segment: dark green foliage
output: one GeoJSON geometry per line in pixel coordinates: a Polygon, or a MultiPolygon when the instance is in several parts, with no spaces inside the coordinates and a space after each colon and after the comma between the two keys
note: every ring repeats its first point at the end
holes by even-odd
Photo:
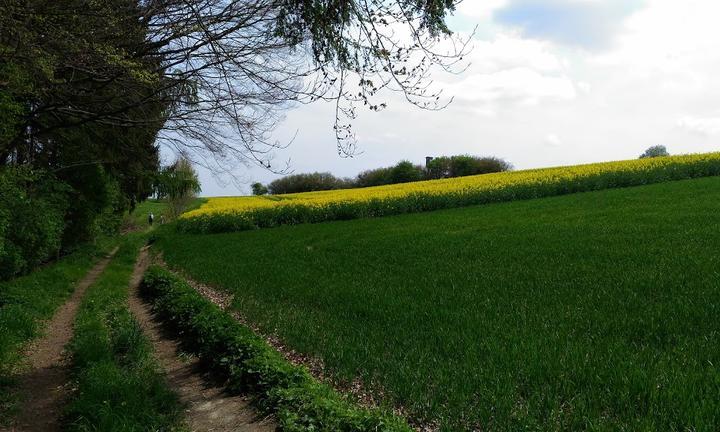
{"type": "Polygon", "coordinates": [[[352,187],[352,181],[348,179],[338,178],[329,173],[325,173],[315,172],[316,173],[290,175],[273,181],[268,185],[268,189],[271,194],[283,194],[326,190],[341,189],[352,187]]]}
{"type": "Polygon", "coordinates": [[[64,228],[62,245],[64,249],[70,250],[78,245],[92,240],[99,235],[111,235],[116,234],[122,221],[123,214],[127,209],[125,198],[115,177],[111,176],[102,166],[94,164],[80,167],[70,170],[61,171],[62,177],[69,190],[67,196],[68,210],[65,216],[66,223],[64,228]]]}
{"type": "Polygon", "coordinates": [[[26,273],[41,264],[73,250],[83,243],[108,235],[114,235],[119,229],[127,202],[115,177],[109,175],[103,167],[96,165],[88,165],[75,170],[62,172],[57,175],[47,170],[20,166],[0,167],[0,280],[26,273]]]}
{"type": "Polygon", "coordinates": [[[369,187],[383,185],[391,183],[390,177],[391,167],[385,168],[380,168],[369,170],[364,171],[358,174],[356,182],[356,187],[369,187]]]}
{"type": "MultiPolygon", "coordinates": [[[[158,167],[158,152],[155,141],[158,130],[162,127],[168,103],[163,92],[158,57],[140,55],[137,51],[139,44],[145,43],[147,29],[143,23],[139,2],[124,0],[90,2],[75,0],[41,1],[8,0],[3,2],[0,18],[0,170],[13,172],[2,177],[17,175],[16,166],[37,174],[31,181],[21,176],[12,182],[19,185],[14,195],[32,198],[33,213],[46,219],[44,227],[54,226],[52,235],[62,240],[52,243],[52,253],[28,240],[27,247],[35,249],[41,258],[30,257],[20,266],[24,272],[61,250],[67,251],[102,234],[116,232],[122,219],[122,214],[151,193],[151,179],[158,167]],[[40,199],[37,190],[54,181],[55,186],[40,199]],[[62,205],[48,208],[42,204],[48,200],[62,205]]],[[[14,219],[33,220],[20,206],[14,219]]],[[[0,221],[6,206],[17,207],[7,202],[0,202],[0,221]]],[[[19,234],[29,239],[31,235],[24,232],[19,234]]]]}
{"type": "Polygon", "coordinates": [[[638,158],[642,159],[646,158],[659,157],[669,156],[670,155],[665,146],[661,145],[657,145],[655,146],[651,146],[638,158]]]}
{"type": "Polygon", "coordinates": [[[347,28],[357,24],[357,20],[368,21],[373,20],[377,24],[386,22],[394,18],[399,22],[403,19],[417,16],[420,21],[420,28],[425,29],[433,36],[450,33],[445,23],[446,14],[455,8],[456,0],[403,0],[396,2],[402,11],[394,10],[397,16],[393,18],[379,8],[383,7],[383,3],[375,2],[372,7],[356,0],[282,0],[279,4],[279,11],[276,27],[276,34],[296,43],[303,41],[309,34],[315,58],[319,61],[333,60],[350,69],[357,68],[360,60],[352,55],[358,47],[347,36],[347,28]],[[369,13],[376,8],[375,13],[369,13]]]}
{"type": "Polygon", "coordinates": [[[182,235],[168,230],[156,243],[168,264],[183,270],[197,280],[234,294],[233,307],[262,331],[276,334],[285,344],[303,354],[319,357],[338,380],[349,382],[358,375],[368,387],[379,386],[385,399],[406,408],[414,420],[439,420],[442,431],[474,430],[717,431],[720,426],[720,321],[717,317],[720,306],[720,254],[720,178],[714,177],[403,216],[297,226],[219,235],[182,235]]]}
{"type": "Polygon", "coordinates": [[[409,427],[399,418],[379,410],[370,410],[359,408],[335,392],[329,387],[314,380],[304,368],[293,366],[249,329],[211,303],[178,277],[160,267],[152,267],[145,275],[142,286],[144,293],[151,297],[156,311],[169,323],[184,336],[187,350],[199,356],[213,372],[226,379],[228,388],[235,392],[250,393],[256,396],[260,406],[275,414],[281,429],[285,431],[342,431],[349,432],[410,431],[409,427]]]}
{"type": "Polygon", "coordinates": [[[162,168],[156,176],[154,187],[156,195],[159,199],[163,199],[168,203],[169,215],[173,219],[178,217],[195,199],[196,195],[201,191],[201,187],[197,172],[194,169],[190,161],[181,157],[169,166],[162,168]]]}
{"type": "Polygon", "coordinates": [[[363,171],[357,177],[355,184],[356,187],[367,187],[384,185],[388,184],[403,183],[422,180],[424,176],[423,168],[408,161],[402,161],[394,166],[363,171]]]}
{"type": "Polygon", "coordinates": [[[66,429],[72,431],[119,431],[174,430],[182,420],[182,411],[176,396],[168,389],[163,376],[153,357],[151,346],[127,308],[127,289],[137,253],[144,240],[142,236],[132,235],[125,239],[116,256],[97,282],[88,289],[75,322],[75,334],[70,345],[77,389],[69,405],[66,416],[66,429]]]}
{"type": "Polygon", "coordinates": [[[511,169],[512,165],[501,159],[493,157],[481,157],[465,155],[447,157],[447,156],[436,157],[427,164],[425,171],[426,178],[431,179],[449,178],[507,171],[511,169]]]}
{"type": "Polygon", "coordinates": [[[251,185],[251,187],[253,195],[258,196],[266,195],[269,191],[267,187],[259,182],[256,182],[251,185]]]}
{"type": "Polygon", "coordinates": [[[0,168],[0,280],[5,280],[24,273],[57,255],[60,251],[62,234],[65,227],[65,218],[69,188],[56,180],[45,172],[23,168],[0,168]]]}
{"type": "Polygon", "coordinates": [[[389,175],[389,181],[393,184],[413,182],[422,180],[424,175],[422,167],[413,164],[409,161],[402,161],[391,168],[389,175]]]}
{"type": "MultiPolygon", "coordinates": [[[[23,121],[23,117],[27,114],[28,108],[17,98],[18,94],[29,91],[30,86],[28,77],[24,70],[14,63],[3,60],[0,64],[0,83],[6,83],[0,86],[0,157],[3,153],[2,152],[17,135],[22,127],[23,121]]],[[[0,26],[9,25],[9,17],[4,14],[0,14],[0,26]]],[[[2,45],[0,45],[0,59],[3,56],[2,45]]]]}

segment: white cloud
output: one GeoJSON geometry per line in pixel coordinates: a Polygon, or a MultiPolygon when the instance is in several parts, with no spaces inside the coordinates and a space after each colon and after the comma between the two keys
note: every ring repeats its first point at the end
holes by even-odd
{"type": "Polygon", "coordinates": [[[594,60],[604,64],[624,65],[631,73],[662,73],[666,74],[677,73],[688,74],[694,70],[692,63],[704,63],[707,67],[707,61],[718,58],[717,48],[720,37],[720,28],[717,24],[717,18],[720,13],[720,2],[704,0],[648,0],[648,6],[630,17],[626,23],[627,30],[619,39],[619,44],[617,49],[604,55],[597,56],[594,60]]]}
{"type": "Polygon", "coordinates": [[[587,94],[591,93],[592,89],[592,85],[589,83],[584,81],[580,81],[576,83],[577,87],[582,93],[587,94]]]}
{"type": "Polygon", "coordinates": [[[524,39],[512,34],[498,34],[495,39],[487,41],[481,40],[476,42],[469,58],[470,66],[466,72],[453,83],[439,83],[446,93],[453,96],[459,101],[472,102],[474,105],[470,109],[481,115],[495,115],[497,110],[503,108],[507,109],[519,105],[536,105],[545,100],[573,100],[577,94],[574,84],[564,72],[565,67],[563,59],[551,52],[551,45],[545,42],[524,39]]]}
{"type": "Polygon", "coordinates": [[[547,145],[553,147],[558,147],[562,145],[562,141],[556,134],[552,133],[545,136],[544,143],[547,145]]]}
{"type": "Polygon", "coordinates": [[[513,34],[498,34],[494,40],[489,41],[479,40],[474,42],[473,49],[470,55],[471,73],[481,73],[496,72],[500,70],[521,67],[526,67],[541,71],[557,71],[563,68],[561,59],[551,51],[551,45],[545,42],[529,39],[525,39],[513,34]]]}
{"type": "Polygon", "coordinates": [[[491,18],[493,12],[505,6],[508,2],[508,0],[466,0],[459,4],[457,9],[459,13],[468,17],[483,19],[491,18]]]}
{"type": "Polygon", "coordinates": [[[507,104],[536,105],[545,99],[566,100],[571,100],[577,97],[573,82],[564,76],[552,76],[544,75],[533,69],[525,67],[519,67],[487,74],[475,74],[460,82],[450,86],[446,89],[450,94],[454,94],[457,99],[487,104],[500,102],[507,104]]]}
{"type": "Polygon", "coordinates": [[[720,135],[720,117],[704,117],[706,118],[699,117],[685,116],[678,120],[677,126],[688,131],[702,135],[708,136],[713,135],[720,135]]]}

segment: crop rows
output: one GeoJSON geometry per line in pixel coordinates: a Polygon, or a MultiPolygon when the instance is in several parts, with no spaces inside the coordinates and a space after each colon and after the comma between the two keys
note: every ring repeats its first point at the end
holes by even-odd
{"type": "Polygon", "coordinates": [[[304,368],[292,365],[258,336],[199,294],[180,278],[159,267],[151,267],[144,276],[142,291],[152,299],[155,311],[184,336],[186,350],[202,359],[217,376],[225,379],[228,390],[238,393],[255,395],[258,406],[274,415],[281,430],[291,432],[310,431],[407,432],[411,430],[403,420],[381,409],[366,409],[357,406],[328,386],[315,380],[304,368]]]}
{"type": "Polygon", "coordinates": [[[168,264],[196,280],[233,294],[233,308],[265,334],[272,335],[298,353],[323,360],[326,374],[339,383],[361,382],[382,401],[402,409],[412,423],[438,425],[441,431],[591,430],[596,431],[720,431],[720,289],[718,245],[720,241],[720,176],[698,179],[524,201],[339,223],[309,224],[214,235],[189,235],[171,230],[159,232],[155,244],[168,264]]]}

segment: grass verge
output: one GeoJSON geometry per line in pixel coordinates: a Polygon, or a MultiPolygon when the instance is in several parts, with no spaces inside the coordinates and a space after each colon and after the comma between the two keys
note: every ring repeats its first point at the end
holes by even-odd
{"type": "Polygon", "coordinates": [[[79,310],[75,325],[75,333],[70,346],[73,362],[73,374],[77,389],[70,403],[65,417],[66,429],[72,431],[167,431],[181,429],[182,409],[176,396],[166,385],[165,380],[152,355],[152,347],[127,308],[128,285],[138,251],[145,239],[143,235],[132,234],[125,237],[118,253],[97,282],[89,288],[79,310]]]}
{"type": "Polygon", "coordinates": [[[155,308],[165,320],[183,335],[188,350],[197,355],[209,365],[210,369],[228,380],[228,388],[232,391],[247,392],[257,396],[260,407],[275,414],[282,431],[329,431],[362,432],[396,431],[411,432],[403,420],[379,409],[364,409],[355,405],[329,387],[313,379],[305,369],[291,364],[259,337],[199,294],[180,278],[159,267],[152,267],[146,274],[143,283],[143,291],[152,299],[155,308]]]}
{"type": "Polygon", "coordinates": [[[0,282],[0,424],[7,422],[14,411],[16,400],[13,385],[13,375],[21,362],[21,353],[24,346],[42,332],[44,321],[51,318],[56,309],[66,301],[75,289],[75,285],[91,268],[100,254],[108,252],[115,240],[105,239],[94,245],[87,245],[56,262],[46,265],[27,275],[8,281],[0,282]]]}
{"type": "Polygon", "coordinates": [[[234,294],[233,307],[265,334],[276,335],[291,349],[323,360],[330,373],[344,382],[359,376],[369,388],[378,381],[390,403],[406,408],[414,420],[440,423],[444,430],[657,430],[720,431],[720,178],[714,177],[419,214],[210,235],[183,235],[166,229],[156,243],[170,267],[181,269],[196,280],[234,294]]]}

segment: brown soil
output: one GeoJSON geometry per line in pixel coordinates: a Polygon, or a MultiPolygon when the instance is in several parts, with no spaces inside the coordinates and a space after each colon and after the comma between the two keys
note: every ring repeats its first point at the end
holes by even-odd
{"type": "Polygon", "coordinates": [[[181,400],[186,406],[186,419],[191,430],[221,432],[229,431],[246,432],[267,432],[276,430],[276,424],[270,419],[260,417],[246,398],[226,394],[223,387],[214,382],[202,372],[197,357],[181,358],[181,349],[178,341],[169,337],[163,332],[160,321],[154,317],[150,306],[141,300],[138,290],[143,274],[149,263],[148,249],[143,247],[136,264],[131,281],[129,306],[145,333],[152,342],[156,358],[167,374],[169,384],[178,394],[181,400]]]}
{"type": "Polygon", "coordinates": [[[70,367],[65,354],[65,347],[72,337],[74,320],[82,298],[87,288],[95,282],[102,273],[117,250],[117,248],[96,264],[77,285],[76,289],[68,301],[60,307],[46,327],[46,335],[28,346],[25,352],[29,369],[18,377],[17,387],[20,391],[21,406],[14,425],[8,429],[0,428],[1,431],[46,432],[59,431],[61,414],[68,394],[69,372],[70,367]]]}

